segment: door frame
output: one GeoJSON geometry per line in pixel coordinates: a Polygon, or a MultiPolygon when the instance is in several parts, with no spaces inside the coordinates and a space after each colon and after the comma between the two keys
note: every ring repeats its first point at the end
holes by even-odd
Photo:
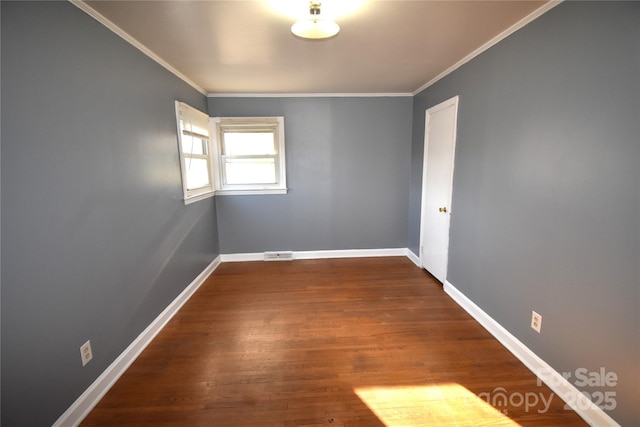
{"type": "MultiPolygon", "coordinates": [[[[453,125],[452,162],[450,181],[450,191],[448,197],[448,213],[451,218],[451,205],[453,193],[453,180],[455,165],[455,154],[457,138],[457,127],[459,104],[459,94],[425,110],[425,117],[422,178],[421,197],[420,231],[419,256],[421,268],[425,268],[423,263],[424,245],[423,235],[426,213],[426,199],[425,192],[427,176],[429,136],[429,127],[430,115],[450,106],[455,106],[453,125]]],[[[448,272],[449,246],[449,233],[448,231],[447,242],[447,252],[445,270],[445,276],[448,272]]]]}

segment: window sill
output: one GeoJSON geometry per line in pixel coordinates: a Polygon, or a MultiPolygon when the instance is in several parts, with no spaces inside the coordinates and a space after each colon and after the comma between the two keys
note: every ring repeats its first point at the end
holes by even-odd
{"type": "Polygon", "coordinates": [[[186,199],[184,199],[184,204],[187,205],[206,199],[212,197],[217,193],[212,190],[207,192],[192,196],[186,199]]]}
{"type": "Polygon", "coordinates": [[[287,194],[288,189],[284,188],[285,189],[253,189],[239,190],[241,189],[233,190],[216,190],[216,195],[270,195],[287,194]]]}

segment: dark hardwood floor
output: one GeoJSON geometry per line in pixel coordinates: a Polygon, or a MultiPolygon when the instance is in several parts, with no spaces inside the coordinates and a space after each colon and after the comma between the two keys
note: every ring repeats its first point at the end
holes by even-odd
{"type": "Polygon", "coordinates": [[[545,386],[538,386],[534,375],[444,293],[442,286],[404,257],[276,262],[226,263],[221,265],[156,338],[83,422],[83,426],[492,426],[582,426],[587,425],[545,386]]]}

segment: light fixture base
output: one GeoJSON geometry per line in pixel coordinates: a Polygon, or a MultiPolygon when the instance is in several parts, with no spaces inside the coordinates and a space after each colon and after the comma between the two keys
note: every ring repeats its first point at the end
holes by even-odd
{"type": "Polygon", "coordinates": [[[332,20],[321,18],[321,4],[316,1],[311,1],[309,7],[309,17],[298,21],[292,25],[291,32],[298,37],[306,39],[324,39],[334,37],[340,30],[340,26],[332,20]]]}
{"type": "Polygon", "coordinates": [[[338,24],[330,20],[314,18],[306,19],[298,21],[292,25],[291,32],[298,37],[308,39],[324,39],[333,37],[338,34],[340,28],[338,24]]]}

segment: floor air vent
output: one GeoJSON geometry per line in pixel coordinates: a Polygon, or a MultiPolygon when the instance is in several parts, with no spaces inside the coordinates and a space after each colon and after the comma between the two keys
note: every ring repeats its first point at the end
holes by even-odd
{"type": "Polygon", "coordinates": [[[289,251],[284,251],[286,252],[265,252],[264,255],[264,260],[267,261],[289,261],[293,259],[293,252],[289,251]]]}

